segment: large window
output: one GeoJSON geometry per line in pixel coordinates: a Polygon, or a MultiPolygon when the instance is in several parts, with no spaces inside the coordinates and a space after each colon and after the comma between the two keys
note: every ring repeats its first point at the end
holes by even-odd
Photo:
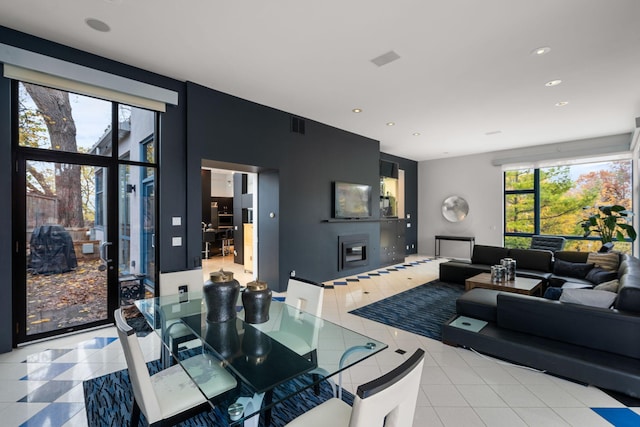
{"type": "MultiPolygon", "coordinates": [[[[596,251],[600,248],[600,242],[597,236],[585,239],[579,222],[598,206],[619,204],[630,210],[632,206],[632,165],[631,160],[614,161],[528,169],[506,170],[504,176],[504,194],[505,222],[504,231],[506,247],[529,248],[531,236],[537,234],[562,236],[568,239],[565,250],[596,251]]],[[[631,254],[632,246],[630,242],[615,242],[615,250],[631,254]]]]}

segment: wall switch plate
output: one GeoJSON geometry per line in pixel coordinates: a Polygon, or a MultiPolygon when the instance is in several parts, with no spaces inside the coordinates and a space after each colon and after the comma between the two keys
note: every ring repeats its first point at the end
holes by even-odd
{"type": "Polygon", "coordinates": [[[180,302],[187,302],[188,300],[188,285],[182,285],[178,287],[179,301],[180,302]]]}

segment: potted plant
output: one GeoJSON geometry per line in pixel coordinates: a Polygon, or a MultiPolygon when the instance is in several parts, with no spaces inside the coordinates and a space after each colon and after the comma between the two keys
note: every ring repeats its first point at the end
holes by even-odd
{"type": "MultiPolygon", "coordinates": [[[[634,213],[619,205],[607,205],[605,206],[599,206],[586,218],[579,223],[584,231],[584,237],[587,237],[593,233],[598,233],[603,244],[611,243],[615,240],[620,241],[625,241],[625,235],[634,242],[637,236],[634,227],[630,224],[630,220],[634,213]]],[[[586,206],[585,210],[590,208],[586,206]]]]}

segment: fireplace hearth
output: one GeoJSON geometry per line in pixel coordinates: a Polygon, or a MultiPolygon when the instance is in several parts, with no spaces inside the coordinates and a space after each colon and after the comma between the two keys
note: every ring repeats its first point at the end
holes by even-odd
{"type": "Polygon", "coordinates": [[[355,235],[351,235],[339,236],[339,247],[338,251],[339,259],[339,270],[345,270],[368,265],[369,263],[369,236],[366,234],[359,234],[355,235]]]}

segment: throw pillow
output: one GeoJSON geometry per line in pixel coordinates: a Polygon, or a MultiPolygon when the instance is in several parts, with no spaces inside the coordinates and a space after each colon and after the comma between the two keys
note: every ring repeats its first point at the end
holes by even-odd
{"type": "Polygon", "coordinates": [[[560,301],[564,303],[569,303],[595,307],[604,308],[608,308],[612,305],[618,295],[609,291],[586,289],[564,289],[560,297],[560,301]]]}
{"type": "Polygon", "coordinates": [[[548,287],[544,293],[543,298],[553,300],[559,300],[563,290],[562,288],[552,287],[548,287]]]}
{"type": "Polygon", "coordinates": [[[597,285],[598,284],[611,281],[612,280],[617,279],[617,271],[610,271],[596,266],[587,273],[585,279],[597,285]]]}
{"type": "Polygon", "coordinates": [[[619,281],[617,279],[602,283],[594,287],[594,290],[599,290],[612,292],[617,293],[618,291],[619,285],[619,281]]]}
{"type": "Polygon", "coordinates": [[[613,271],[617,272],[619,264],[619,255],[616,253],[589,253],[587,259],[587,263],[594,263],[595,267],[599,267],[606,270],[613,271]]]}
{"type": "Polygon", "coordinates": [[[595,266],[591,263],[574,263],[556,259],[554,263],[554,267],[553,274],[560,276],[565,276],[577,278],[584,279],[589,271],[595,266]]]}

